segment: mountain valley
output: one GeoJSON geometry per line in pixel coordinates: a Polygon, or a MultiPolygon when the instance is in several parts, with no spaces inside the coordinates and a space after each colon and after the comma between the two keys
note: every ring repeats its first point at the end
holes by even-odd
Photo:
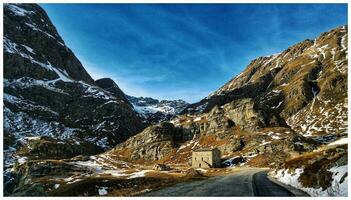
{"type": "Polygon", "coordinates": [[[277,54],[254,59],[243,71],[217,90],[200,101],[190,104],[182,100],[159,100],[148,97],[134,97],[125,94],[114,80],[107,78],[94,80],[60,36],[44,10],[37,4],[4,4],[4,77],[3,84],[4,96],[3,121],[4,134],[4,195],[10,196],[135,196],[178,183],[204,179],[249,167],[263,167],[271,169],[270,175],[285,183],[301,189],[311,195],[337,196],[344,193],[338,191],[347,185],[348,149],[348,90],[347,86],[348,76],[348,26],[340,26],[322,34],[313,40],[309,39],[296,44],[277,54]],[[192,151],[200,148],[218,148],[222,155],[222,169],[191,169],[192,151]],[[157,165],[167,165],[171,170],[156,170],[157,165]],[[286,180],[287,176],[292,177],[293,182],[286,180]]]}

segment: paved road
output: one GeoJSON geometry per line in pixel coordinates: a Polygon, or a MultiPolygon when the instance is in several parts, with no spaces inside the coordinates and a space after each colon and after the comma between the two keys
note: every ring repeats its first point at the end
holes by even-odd
{"type": "Polygon", "coordinates": [[[276,184],[272,182],[267,179],[267,170],[261,169],[245,169],[245,170],[237,172],[223,176],[214,177],[204,180],[177,184],[171,187],[162,189],[157,191],[150,192],[142,196],[294,196],[292,193],[283,187],[276,184]]]}

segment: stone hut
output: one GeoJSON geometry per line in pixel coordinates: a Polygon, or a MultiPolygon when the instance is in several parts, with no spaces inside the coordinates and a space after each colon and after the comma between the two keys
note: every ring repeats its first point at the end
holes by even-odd
{"type": "Polygon", "coordinates": [[[197,149],[192,152],[192,167],[195,168],[216,168],[221,166],[221,153],[219,149],[217,148],[200,148],[202,149],[197,149]]]}

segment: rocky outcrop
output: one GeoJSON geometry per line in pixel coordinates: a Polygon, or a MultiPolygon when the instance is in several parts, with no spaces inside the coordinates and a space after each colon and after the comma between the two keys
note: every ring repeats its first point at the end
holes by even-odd
{"type": "Polygon", "coordinates": [[[95,81],[95,84],[105,90],[109,92],[115,97],[120,100],[123,101],[128,104],[131,105],[129,101],[127,99],[125,94],[124,93],[112,79],[108,78],[103,78],[95,81]]]}
{"type": "Polygon", "coordinates": [[[30,161],[24,164],[14,166],[13,171],[14,169],[15,174],[13,177],[13,181],[9,184],[5,191],[5,195],[11,187],[16,186],[13,191],[10,192],[11,196],[46,196],[48,190],[54,186],[51,184],[46,184],[40,179],[50,179],[50,177],[63,177],[78,174],[90,173],[90,169],[77,166],[61,161],[57,161],[49,160],[41,161],[33,160],[35,161],[30,161]]]}
{"type": "Polygon", "coordinates": [[[161,159],[165,156],[169,154],[178,144],[190,139],[193,135],[189,135],[179,128],[174,127],[174,125],[170,123],[165,122],[158,125],[155,125],[148,127],[143,131],[135,136],[120,144],[115,147],[112,151],[115,155],[123,152],[127,152],[128,157],[132,160],[144,160],[145,162],[156,161],[161,159]]]}
{"type": "Polygon", "coordinates": [[[30,138],[25,145],[19,148],[17,155],[25,157],[30,160],[53,159],[58,159],[69,158],[73,157],[77,155],[92,155],[98,151],[95,145],[88,143],[77,143],[73,141],[64,141],[66,142],[58,141],[50,137],[45,136],[43,137],[30,138]]]}

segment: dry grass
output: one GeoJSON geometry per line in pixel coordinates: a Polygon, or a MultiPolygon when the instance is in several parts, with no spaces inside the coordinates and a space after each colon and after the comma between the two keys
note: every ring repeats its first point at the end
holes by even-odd
{"type": "Polygon", "coordinates": [[[106,179],[106,177],[90,177],[78,182],[61,186],[57,189],[48,192],[48,196],[99,196],[98,188],[105,188],[108,192],[107,196],[131,196],[138,195],[140,191],[150,190],[154,190],[175,184],[182,181],[186,181],[186,178],[167,176],[169,177],[146,177],[131,179],[124,179],[112,178],[106,179]]]}
{"type": "Polygon", "coordinates": [[[304,153],[304,154],[294,157],[290,159],[285,162],[285,167],[288,168],[292,168],[301,167],[305,165],[309,165],[317,160],[321,158],[326,158],[331,162],[333,162],[340,157],[343,153],[339,153],[340,149],[343,149],[346,154],[347,150],[347,145],[343,145],[338,147],[333,147],[325,146],[321,148],[317,151],[304,153]]]}
{"type": "Polygon", "coordinates": [[[199,138],[199,145],[202,147],[214,147],[223,145],[228,143],[228,140],[218,139],[217,140],[216,136],[212,135],[204,135],[199,138]]]}

